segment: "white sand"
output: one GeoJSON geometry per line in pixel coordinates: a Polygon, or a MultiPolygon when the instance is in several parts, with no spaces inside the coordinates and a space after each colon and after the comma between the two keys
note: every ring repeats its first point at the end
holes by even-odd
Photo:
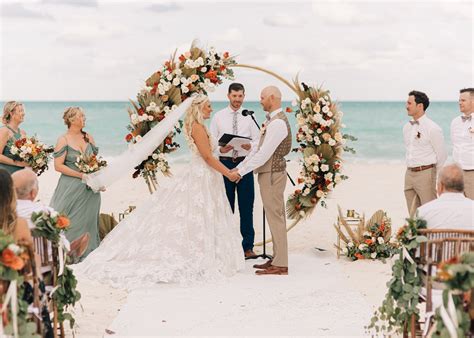
{"type": "MultiPolygon", "coordinates": [[[[344,258],[336,259],[335,250],[336,233],[332,226],[337,217],[337,203],[344,209],[354,209],[369,216],[378,209],[384,209],[392,219],[394,231],[403,224],[407,213],[403,192],[404,165],[400,164],[354,163],[346,165],[344,173],[351,178],[339,185],[327,203],[327,210],[319,206],[312,215],[288,234],[290,257],[289,276],[255,276],[251,266],[256,261],[248,261],[245,270],[225,282],[184,288],[173,285],[158,285],[152,289],[134,291],[127,295],[125,291],[111,288],[89,280],[79,280],[79,289],[82,294],[81,307],[76,307],[77,331],[79,337],[100,337],[106,334],[106,329],[114,331],[114,336],[177,335],[271,335],[362,335],[374,309],[379,306],[386,291],[386,283],[390,277],[390,265],[377,261],[360,261],[352,262],[344,258]],[[329,250],[325,252],[317,251],[315,247],[329,250]]],[[[131,205],[135,205],[148,196],[147,187],[141,179],[124,178],[102,195],[102,212],[118,214],[131,205]]],[[[50,201],[58,176],[50,170],[40,177],[40,197],[45,203],[50,201]]],[[[257,241],[261,238],[262,201],[257,196],[254,215],[257,241]]],[[[290,174],[296,179],[299,167],[293,162],[289,168],[290,174]]],[[[177,174],[187,167],[176,164],[174,170],[177,174]]],[[[288,182],[287,195],[294,190],[288,182]]]]}

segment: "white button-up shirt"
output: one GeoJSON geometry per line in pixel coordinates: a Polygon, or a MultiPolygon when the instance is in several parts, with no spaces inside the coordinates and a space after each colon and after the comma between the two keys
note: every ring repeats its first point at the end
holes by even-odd
{"type": "Polygon", "coordinates": [[[474,114],[473,112],[471,119],[467,121],[463,122],[461,116],[454,118],[451,124],[451,138],[453,146],[453,160],[461,166],[463,170],[474,170],[474,114]]]}
{"type": "Polygon", "coordinates": [[[449,229],[474,230],[474,201],[465,197],[463,193],[445,192],[438,197],[438,198],[423,205],[418,208],[418,216],[426,220],[428,229],[449,229]]]}
{"type": "MultiPolygon", "coordinates": [[[[276,119],[264,125],[266,129],[265,133],[265,137],[261,146],[260,149],[254,148],[244,161],[240,163],[237,167],[239,174],[242,176],[265,164],[268,161],[282,141],[288,136],[288,130],[285,122],[280,119],[276,119]]],[[[270,119],[282,111],[282,109],[280,108],[270,113],[270,119]]]]}
{"type": "MultiPolygon", "coordinates": [[[[210,127],[210,132],[213,137],[218,140],[226,133],[229,134],[235,134],[233,130],[233,117],[234,111],[229,106],[217,112],[212,119],[210,127]]],[[[250,116],[242,116],[242,107],[234,113],[237,114],[237,135],[250,138],[251,150],[257,147],[259,143],[260,135],[259,130],[250,116]]],[[[241,149],[235,149],[238,157],[244,156],[248,155],[248,151],[241,149]]],[[[225,153],[218,152],[220,156],[232,158],[233,150],[230,151],[225,153]]]]}
{"type": "Polygon", "coordinates": [[[442,130],[437,124],[430,119],[425,115],[418,119],[418,124],[413,125],[409,122],[406,123],[403,129],[404,141],[406,149],[406,163],[409,168],[428,165],[435,163],[438,169],[443,165],[447,158],[447,154],[444,143],[444,138],[442,130]]]}

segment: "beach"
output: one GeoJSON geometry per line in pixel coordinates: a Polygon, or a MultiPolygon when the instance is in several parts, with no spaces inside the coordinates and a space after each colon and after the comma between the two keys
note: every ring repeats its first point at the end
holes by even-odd
{"type": "MultiPolygon", "coordinates": [[[[378,209],[384,209],[392,220],[393,232],[402,225],[407,214],[403,191],[404,165],[389,163],[346,163],[343,172],[350,177],[338,186],[327,201],[328,208],[318,206],[312,215],[298,225],[288,233],[290,263],[289,276],[255,276],[251,266],[257,261],[247,260],[245,269],[223,283],[185,288],[173,285],[158,285],[154,288],[129,292],[99,284],[86,278],[79,278],[78,288],[83,297],[75,310],[78,337],[102,337],[109,329],[115,336],[126,335],[241,335],[362,335],[374,310],[381,304],[391,272],[390,264],[379,261],[352,261],[343,257],[336,259],[336,233],[333,226],[337,218],[337,204],[344,210],[353,209],[369,217],[378,209]],[[265,329],[269,323],[277,325],[278,331],[265,329]]],[[[124,177],[102,194],[102,213],[113,213],[115,217],[131,205],[138,206],[149,194],[146,184],[139,178],[124,177]]],[[[40,200],[47,203],[52,196],[58,175],[50,169],[40,177],[40,200]]],[[[262,205],[258,193],[254,213],[256,240],[261,239],[261,225],[262,205]]],[[[291,161],[287,169],[292,177],[297,177],[298,163],[291,161]]],[[[176,164],[172,169],[176,177],[180,176],[187,167],[183,164],[176,164]]],[[[294,189],[288,181],[285,195],[290,194],[294,189]]],[[[271,245],[267,245],[267,249],[271,254],[271,245]]],[[[256,247],[256,251],[261,252],[261,247],[256,247]]]]}

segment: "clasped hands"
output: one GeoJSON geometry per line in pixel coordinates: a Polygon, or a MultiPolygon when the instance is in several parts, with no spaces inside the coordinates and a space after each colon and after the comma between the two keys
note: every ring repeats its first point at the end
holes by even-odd
{"type": "MultiPolygon", "coordinates": [[[[220,152],[222,153],[226,153],[234,149],[235,148],[231,145],[228,145],[220,147],[220,152]]],[[[249,151],[251,148],[251,144],[249,143],[247,144],[242,144],[241,146],[243,150],[249,151]]]]}
{"type": "Polygon", "coordinates": [[[229,180],[233,182],[238,183],[242,178],[237,169],[235,168],[231,170],[230,170],[228,174],[226,175],[229,180]]]}

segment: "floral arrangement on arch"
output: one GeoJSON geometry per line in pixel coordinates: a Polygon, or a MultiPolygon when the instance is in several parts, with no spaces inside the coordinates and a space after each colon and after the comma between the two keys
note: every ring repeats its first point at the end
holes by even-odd
{"type": "MultiPolygon", "coordinates": [[[[225,79],[233,79],[233,71],[228,67],[236,63],[234,59],[228,52],[218,53],[213,47],[207,51],[197,47],[193,43],[189,51],[180,55],[176,61],[176,53],[157,71],[146,80],[144,88],[137,95],[137,102],[131,101],[131,106],[128,111],[131,123],[126,128],[130,131],[125,137],[126,141],[132,144],[137,142],[152,128],[161,121],[183,101],[195,93],[205,93],[210,92],[225,79]]],[[[181,132],[182,121],[180,121],[164,141],[148,158],[135,168],[136,170],[133,174],[134,179],[139,176],[144,177],[150,189],[156,182],[156,174],[158,170],[166,176],[170,175],[170,166],[164,155],[175,151],[180,145],[173,140],[176,134],[181,132]]]]}
{"type": "Polygon", "coordinates": [[[299,85],[297,78],[294,83],[299,99],[296,103],[298,107],[296,114],[298,129],[295,137],[300,146],[294,150],[302,154],[301,163],[302,167],[297,182],[303,186],[297,189],[289,197],[287,203],[287,213],[289,218],[297,221],[308,216],[320,201],[322,206],[326,205],[324,200],[333,189],[342,181],[349,178],[341,173],[342,167],[341,155],[343,151],[356,152],[352,148],[345,146],[347,140],[356,140],[353,136],[341,133],[343,113],[338,108],[337,104],[333,102],[328,91],[308,86],[304,83],[299,85]]]}
{"type": "Polygon", "coordinates": [[[48,163],[50,159],[51,155],[54,150],[54,147],[48,147],[44,144],[39,141],[36,137],[26,137],[16,140],[10,139],[7,143],[7,147],[9,148],[14,160],[26,162],[39,177],[44,171],[48,169],[48,163]]]}
{"type": "Polygon", "coordinates": [[[357,230],[354,232],[349,224],[345,220],[342,214],[340,207],[338,207],[339,213],[339,218],[347,234],[344,233],[338,226],[334,226],[344,244],[343,247],[335,246],[339,250],[346,256],[353,260],[370,259],[385,259],[394,255],[398,250],[398,245],[396,239],[391,237],[391,220],[383,210],[377,210],[366,224],[364,216],[357,225],[357,230]]]}

